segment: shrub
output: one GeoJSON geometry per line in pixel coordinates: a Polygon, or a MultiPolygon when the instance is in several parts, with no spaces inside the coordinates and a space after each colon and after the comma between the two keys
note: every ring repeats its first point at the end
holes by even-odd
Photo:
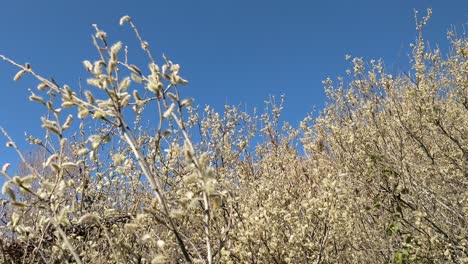
{"type": "Polygon", "coordinates": [[[28,137],[29,142],[39,148],[34,158],[26,158],[4,130],[8,143],[20,156],[23,168],[20,175],[10,175],[6,164],[0,173],[8,179],[1,191],[9,198],[2,203],[1,250],[0,258],[3,263],[300,263],[459,263],[468,261],[467,243],[468,119],[468,41],[449,32],[451,53],[444,59],[439,50],[427,50],[421,33],[427,17],[417,24],[418,38],[414,45],[411,74],[387,75],[382,61],[371,61],[368,65],[360,58],[350,59],[354,70],[335,84],[329,79],[324,82],[330,102],[318,118],[308,117],[296,128],[288,124],[279,125],[283,101],[268,100],[265,114],[252,115],[227,105],[222,115],[208,107],[201,111],[178,91],[188,82],[182,78],[180,66],[165,57],[158,64],[130,18],[125,15],[119,24],[130,24],[148,57],[148,69],[131,64],[121,42],[110,45],[106,33],[97,27],[93,39],[98,55],[96,60],[82,63],[90,75],[84,92],[42,77],[29,64],[21,65],[2,55],[2,59],[19,68],[15,81],[28,73],[38,80],[39,95],[31,92],[30,99],[46,107],[47,115],[42,118],[43,138],[28,137]]]}

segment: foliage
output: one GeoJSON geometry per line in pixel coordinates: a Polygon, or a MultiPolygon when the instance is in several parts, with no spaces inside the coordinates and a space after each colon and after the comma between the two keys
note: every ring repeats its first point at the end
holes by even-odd
{"type": "Polygon", "coordinates": [[[364,263],[468,263],[467,213],[468,149],[468,43],[466,37],[448,33],[452,52],[444,59],[438,50],[428,50],[421,34],[428,17],[417,23],[418,38],[413,47],[412,72],[395,77],[387,74],[382,61],[371,61],[367,66],[361,58],[349,59],[354,70],[335,84],[329,79],[324,82],[330,103],[318,118],[306,117],[297,129],[288,124],[279,125],[283,101],[268,100],[265,114],[248,114],[228,105],[222,115],[207,106],[202,112],[181,96],[178,89],[189,82],[180,77],[181,67],[164,56],[159,65],[130,18],[125,15],[119,24],[130,24],[148,57],[148,70],[129,63],[127,48],[120,42],[108,46],[107,34],[95,26],[94,44],[98,53],[97,60],[82,63],[90,75],[85,90],[73,89],[42,77],[29,64],[21,65],[0,54],[3,59],[20,69],[14,80],[28,73],[39,81],[38,94],[31,92],[30,100],[44,105],[48,113],[42,119],[45,136],[41,139],[30,136],[26,139],[40,149],[33,158],[26,158],[4,130],[8,145],[18,153],[23,163],[21,173],[15,177],[8,173],[8,163],[0,173],[8,179],[1,191],[9,197],[1,204],[2,235],[0,260],[4,263],[364,263]]]}

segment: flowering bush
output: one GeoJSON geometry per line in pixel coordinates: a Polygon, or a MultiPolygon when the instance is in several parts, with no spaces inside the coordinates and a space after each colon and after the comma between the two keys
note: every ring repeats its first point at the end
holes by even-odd
{"type": "Polygon", "coordinates": [[[5,131],[9,147],[13,148],[22,160],[21,175],[10,175],[7,163],[0,172],[7,180],[1,191],[8,199],[1,203],[1,262],[7,263],[341,263],[468,263],[467,213],[468,209],[468,54],[468,39],[449,33],[451,52],[446,59],[438,51],[426,49],[421,31],[430,14],[417,24],[418,40],[413,46],[412,73],[398,76],[387,75],[382,61],[371,61],[368,65],[360,58],[348,57],[354,69],[348,72],[349,82],[339,77],[336,84],[328,79],[324,82],[330,103],[318,118],[306,117],[298,128],[278,122],[284,101],[268,100],[265,114],[250,114],[228,105],[221,115],[208,106],[203,111],[192,105],[192,98],[183,98],[180,87],[188,83],[181,75],[181,67],[164,56],[158,63],[129,16],[122,17],[120,24],[130,24],[148,57],[148,67],[139,67],[131,63],[121,41],[110,46],[106,33],[97,27],[93,38],[98,58],[83,63],[90,76],[84,91],[42,77],[28,64],[22,65],[0,54],[2,59],[19,68],[15,81],[28,73],[38,80],[38,93],[31,92],[30,100],[43,105],[48,113],[42,118],[43,138],[30,136],[26,139],[39,148],[34,158],[25,157],[5,131]]]}

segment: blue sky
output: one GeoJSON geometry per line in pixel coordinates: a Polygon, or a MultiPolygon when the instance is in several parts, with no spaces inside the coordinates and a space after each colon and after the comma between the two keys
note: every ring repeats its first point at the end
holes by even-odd
{"type": "MultiPolygon", "coordinates": [[[[271,95],[286,95],[284,119],[295,125],[314,108],[321,111],[326,101],[321,81],[329,76],[333,79],[343,74],[349,66],[344,59],[345,54],[362,57],[366,60],[383,58],[389,71],[393,73],[407,69],[409,45],[416,37],[413,13],[413,9],[418,9],[422,15],[428,7],[433,7],[433,18],[425,30],[427,40],[446,48],[446,31],[453,24],[462,32],[461,26],[468,21],[468,0],[402,0],[382,1],[370,0],[312,1],[239,0],[197,1],[124,1],[116,0],[44,1],[24,0],[20,1],[2,1],[0,21],[0,53],[9,56],[19,62],[30,62],[36,71],[46,76],[52,76],[60,83],[76,87],[80,78],[87,79],[81,63],[85,59],[95,59],[96,55],[91,42],[92,24],[96,23],[107,33],[111,42],[122,40],[130,46],[130,59],[134,58],[137,64],[142,54],[129,27],[120,27],[117,22],[122,15],[130,15],[140,29],[145,39],[150,42],[153,54],[158,55],[165,53],[171,60],[182,65],[181,75],[190,81],[190,85],[183,88],[185,95],[194,97],[199,105],[209,104],[220,110],[225,103],[232,105],[243,104],[249,109],[263,107],[263,102],[271,95]]],[[[27,88],[36,87],[28,78],[16,84],[11,79],[17,70],[5,63],[0,63],[0,125],[9,132],[26,152],[29,148],[24,142],[23,135],[25,131],[38,135],[42,108],[36,104],[29,103],[27,88]]],[[[6,162],[14,162],[16,158],[12,151],[4,148],[6,140],[0,136],[0,165],[6,162]]]]}

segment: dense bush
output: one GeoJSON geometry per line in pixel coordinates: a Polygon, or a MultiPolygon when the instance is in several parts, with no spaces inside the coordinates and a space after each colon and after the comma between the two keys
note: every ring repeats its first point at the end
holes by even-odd
{"type": "Polygon", "coordinates": [[[271,97],[264,114],[250,114],[228,106],[221,115],[208,107],[203,110],[191,106],[192,99],[184,99],[178,89],[187,83],[180,75],[180,66],[163,57],[162,63],[157,63],[130,18],[126,16],[119,23],[131,25],[149,59],[148,70],[131,64],[121,42],[108,46],[107,34],[97,27],[94,42],[99,57],[93,62],[85,61],[84,66],[91,76],[84,91],[42,77],[27,64],[23,66],[1,55],[2,59],[21,69],[13,79],[18,80],[25,74],[33,75],[39,82],[37,95],[33,91],[29,99],[45,106],[47,113],[42,120],[45,136],[41,139],[30,136],[28,140],[39,148],[33,157],[25,157],[4,130],[9,140],[7,146],[17,151],[23,163],[18,176],[8,174],[8,163],[0,172],[8,179],[1,191],[9,198],[1,204],[1,263],[348,263],[468,263],[467,217],[468,205],[468,41],[449,32],[450,54],[446,58],[437,50],[428,50],[421,34],[427,17],[417,24],[418,38],[413,47],[412,72],[396,76],[387,75],[382,61],[365,62],[360,58],[348,58],[354,69],[334,83],[330,80],[324,81],[330,102],[318,118],[308,117],[296,128],[279,120],[283,104],[271,97]]]}

